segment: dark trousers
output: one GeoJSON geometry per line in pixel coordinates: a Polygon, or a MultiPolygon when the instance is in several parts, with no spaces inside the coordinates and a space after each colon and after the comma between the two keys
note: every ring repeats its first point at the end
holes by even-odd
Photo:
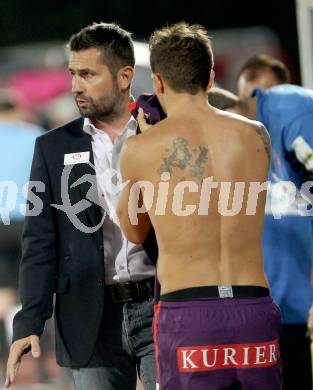
{"type": "Polygon", "coordinates": [[[282,328],[280,345],[283,370],[283,390],[312,390],[312,385],[311,361],[310,346],[310,339],[305,336],[307,328],[306,329],[306,324],[283,324],[282,328]]]}
{"type": "Polygon", "coordinates": [[[2,225],[0,222],[0,287],[10,287],[17,288],[18,280],[18,275],[19,265],[21,253],[21,238],[23,226],[23,221],[11,221],[11,225],[2,225]]]}

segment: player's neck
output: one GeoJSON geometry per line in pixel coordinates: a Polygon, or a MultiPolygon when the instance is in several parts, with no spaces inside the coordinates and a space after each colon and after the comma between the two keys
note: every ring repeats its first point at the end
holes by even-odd
{"type": "Polygon", "coordinates": [[[204,91],[194,95],[186,93],[172,93],[165,97],[164,100],[166,112],[168,117],[179,115],[183,113],[190,113],[194,110],[208,109],[208,100],[207,95],[205,91],[204,91]]]}

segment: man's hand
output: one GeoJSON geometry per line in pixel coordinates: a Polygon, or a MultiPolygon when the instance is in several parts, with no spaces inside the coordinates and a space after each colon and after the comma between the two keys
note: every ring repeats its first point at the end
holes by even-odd
{"type": "Polygon", "coordinates": [[[138,110],[137,121],[139,125],[140,131],[143,133],[153,125],[148,124],[146,120],[146,115],[141,107],[140,106],[138,110]]]}
{"type": "Polygon", "coordinates": [[[10,387],[13,383],[17,375],[18,370],[21,362],[22,357],[26,351],[30,349],[33,357],[38,359],[40,356],[40,346],[39,337],[32,334],[31,336],[17,340],[11,346],[7,364],[7,370],[6,381],[4,387],[6,388],[10,387]]]}

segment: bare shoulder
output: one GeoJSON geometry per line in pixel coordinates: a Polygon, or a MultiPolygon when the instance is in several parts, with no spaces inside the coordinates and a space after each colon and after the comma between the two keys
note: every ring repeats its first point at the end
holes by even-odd
{"type": "Polygon", "coordinates": [[[136,159],[135,156],[139,156],[138,155],[137,151],[140,150],[140,143],[141,145],[140,139],[141,135],[135,135],[126,139],[123,143],[122,149],[120,155],[120,165],[122,170],[128,169],[126,170],[129,170],[136,163],[136,159]]]}
{"type": "Polygon", "coordinates": [[[120,162],[120,171],[122,175],[123,180],[135,181],[139,180],[139,174],[140,174],[144,159],[141,155],[143,150],[141,141],[142,135],[138,134],[130,137],[124,141],[120,155],[119,164],[120,162]]]}
{"type": "Polygon", "coordinates": [[[229,128],[243,141],[245,145],[249,144],[250,147],[254,147],[252,146],[258,147],[261,141],[263,145],[268,158],[271,159],[271,142],[269,134],[265,126],[260,122],[253,120],[248,119],[248,118],[238,114],[217,110],[216,114],[220,119],[222,121],[223,125],[229,128]]]}
{"type": "Polygon", "coordinates": [[[133,151],[137,148],[138,142],[138,138],[141,136],[139,135],[135,135],[131,136],[124,141],[123,144],[120,157],[122,159],[124,159],[134,152],[133,151]]]}
{"type": "Polygon", "coordinates": [[[129,137],[123,142],[122,151],[124,153],[129,152],[132,148],[136,147],[136,143],[137,145],[139,141],[140,143],[141,134],[136,134],[138,135],[133,135],[129,137]]]}
{"type": "Polygon", "coordinates": [[[134,174],[141,170],[145,161],[149,160],[149,155],[151,155],[151,150],[153,143],[150,135],[148,135],[148,130],[146,132],[131,136],[124,141],[121,152],[120,157],[120,167],[123,172],[134,173],[134,174]]]}
{"type": "Polygon", "coordinates": [[[216,117],[224,123],[231,126],[232,128],[237,129],[248,129],[256,122],[251,120],[244,116],[237,114],[217,109],[215,109],[215,113],[216,117]]]}
{"type": "Polygon", "coordinates": [[[137,135],[133,137],[130,137],[127,146],[132,149],[136,149],[136,152],[145,157],[151,153],[151,150],[155,148],[158,141],[164,134],[164,129],[168,129],[168,123],[170,122],[167,118],[156,124],[152,125],[146,130],[144,132],[137,135]]]}
{"type": "Polygon", "coordinates": [[[242,117],[243,118],[242,122],[242,129],[247,140],[252,149],[254,145],[259,150],[259,144],[262,143],[268,159],[271,160],[271,142],[269,134],[265,126],[260,122],[246,118],[242,117]]]}
{"type": "Polygon", "coordinates": [[[262,142],[266,152],[267,156],[270,161],[271,158],[271,143],[270,136],[265,126],[260,122],[256,121],[252,121],[251,128],[251,130],[256,132],[262,142]]]}
{"type": "Polygon", "coordinates": [[[151,138],[149,137],[153,137],[160,131],[161,131],[169,126],[173,120],[172,119],[167,117],[161,121],[155,124],[150,126],[142,135],[146,136],[147,139],[151,138]]]}

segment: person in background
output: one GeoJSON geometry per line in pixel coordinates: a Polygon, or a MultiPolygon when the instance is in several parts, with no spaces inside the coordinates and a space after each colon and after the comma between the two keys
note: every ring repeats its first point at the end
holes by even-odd
{"type": "Polygon", "coordinates": [[[236,95],[229,91],[218,87],[212,87],[208,92],[208,101],[210,105],[221,110],[226,110],[233,106],[239,102],[239,98],[236,95]]]}
{"type": "Polygon", "coordinates": [[[249,98],[255,88],[266,89],[279,84],[290,83],[290,74],[285,64],[281,61],[275,58],[265,54],[259,54],[248,59],[241,68],[237,77],[237,93],[240,98],[249,98]]]}
{"type": "Polygon", "coordinates": [[[18,265],[20,258],[20,240],[23,224],[26,199],[26,188],[28,182],[35,142],[36,138],[43,134],[43,129],[25,120],[22,112],[18,107],[16,95],[8,89],[0,89],[0,191],[0,202],[1,206],[0,213],[0,359],[1,369],[4,369],[4,365],[7,358],[9,347],[8,335],[6,331],[5,321],[9,314],[18,304],[17,293],[18,265]]]}

